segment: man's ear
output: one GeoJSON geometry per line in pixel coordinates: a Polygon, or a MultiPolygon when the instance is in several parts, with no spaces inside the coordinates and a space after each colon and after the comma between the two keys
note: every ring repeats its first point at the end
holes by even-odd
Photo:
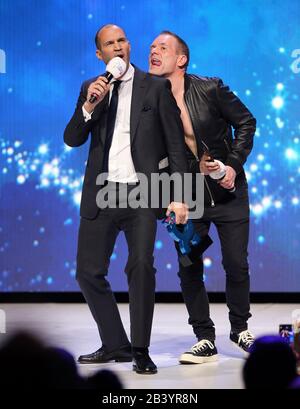
{"type": "Polygon", "coordinates": [[[103,59],[101,51],[98,49],[96,51],[96,56],[98,59],[103,61],[103,59]]]}
{"type": "Polygon", "coordinates": [[[180,68],[184,68],[182,67],[186,64],[187,60],[187,56],[185,55],[179,55],[177,61],[177,66],[180,68]]]}

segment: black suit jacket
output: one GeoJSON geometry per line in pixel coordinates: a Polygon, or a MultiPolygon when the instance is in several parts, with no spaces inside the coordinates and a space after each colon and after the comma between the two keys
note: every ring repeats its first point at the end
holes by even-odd
{"type": "MultiPolygon", "coordinates": [[[[160,173],[159,162],[168,156],[169,168],[170,173],[177,172],[183,175],[188,169],[185,148],[184,135],[180,112],[171,91],[171,85],[169,81],[141,71],[135,67],[131,106],[130,127],[131,153],[136,172],[144,173],[149,179],[152,173],[160,173]]],[[[71,147],[78,147],[85,143],[91,133],[89,154],[84,179],[80,211],[81,216],[90,219],[96,218],[99,209],[96,203],[96,196],[100,187],[96,185],[97,176],[101,173],[106,132],[106,124],[109,98],[108,94],[96,107],[89,122],[85,122],[82,111],[82,106],[86,100],[88,86],[97,78],[93,78],[83,83],[75,111],[64,132],[64,142],[71,147]]]]}

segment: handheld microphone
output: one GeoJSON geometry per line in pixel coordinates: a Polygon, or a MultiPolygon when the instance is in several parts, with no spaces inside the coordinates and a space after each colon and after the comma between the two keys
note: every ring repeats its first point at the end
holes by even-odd
{"type": "MultiPolygon", "coordinates": [[[[220,170],[211,172],[210,171],[209,175],[211,178],[219,181],[223,179],[225,177],[226,173],[226,167],[223,162],[220,161],[215,159],[214,161],[218,163],[220,167],[220,170]]],[[[230,192],[231,193],[232,193],[237,189],[234,187],[228,191],[230,192]]]]}
{"type": "MultiPolygon", "coordinates": [[[[113,57],[109,62],[106,67],[106,71],[104,75],[103,76],[108,79],[108,84],[113,78],[117,79],[119,78],[125,73],[126,69],[126,64],[124,60],[120,57],[113,57]]],[[[95,103],[97,99],[96,95],[92,94],[89,100],[91,104],[95,103]]]]}
{"type": "MultiPolygon", "coordinates": [[[[205,153],[210,157],[209,162],[213,161],[219,164],[221,170],[210,172],[209,175],[212,179],[220,181],[221,180],[225,177],[226,173],[226,167],[223,162],[220,161],[213,158],[209,151],[209,149],[207,145],[201,139],[202,145],[203,145],[205,149],[205,153]]],[[[236,189],[234,185],[234,187],[228,191],[231,193],[235,192],[236,189]]]]}

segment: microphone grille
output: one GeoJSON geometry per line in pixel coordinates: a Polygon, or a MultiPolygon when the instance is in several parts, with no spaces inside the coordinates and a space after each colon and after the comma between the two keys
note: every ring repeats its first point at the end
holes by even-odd
{"type": "Polygon", "coordinates": [[[126,69],[126,64],[124,60],[122,58],[118,57],[115,57],[111,59],[107,65],[106,70],[106,71],[111,73],[115,79],[118,79],[119,78],[125,73],[126,69]]]}

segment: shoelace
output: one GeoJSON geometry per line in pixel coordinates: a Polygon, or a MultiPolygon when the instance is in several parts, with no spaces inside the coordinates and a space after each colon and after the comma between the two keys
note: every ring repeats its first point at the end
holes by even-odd
{"type": "Polygon", "coordinates": [[[209,340],[205,340],[206,339],[199,341],[199,342],[192,346],[191,350],[194,352],[200,352],[206,348],[208,345],[212,350],[214,347],[214,345],[209,340]]]}
{"type": "Polygon", "coordinates": [[[254,341],[254,337],[250,332],[249,330],[245,330],[239,334],[238,343],[239,345],[241,342],[241,341],[248,347],[252,345],[254,341]]]}

